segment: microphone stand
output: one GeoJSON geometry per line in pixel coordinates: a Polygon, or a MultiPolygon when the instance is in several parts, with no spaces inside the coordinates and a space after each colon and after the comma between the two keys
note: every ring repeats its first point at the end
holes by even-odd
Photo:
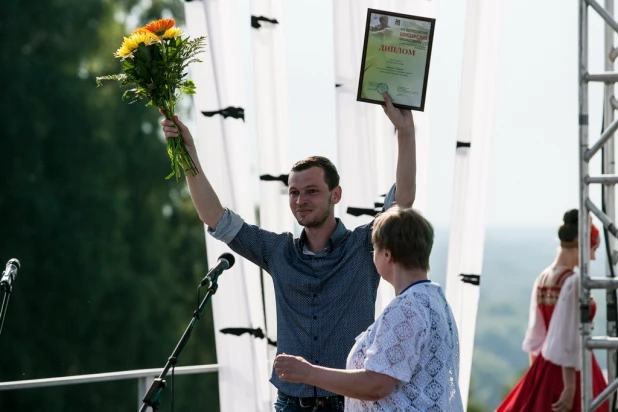
{"type": "Polygon", "coordinates": [[[12,286],[8,284],[4,285],[1,285],[0,288],[4,291],[3,296],[2,303],[0,307],[0,333],[1,333],[3,325],[4,320],[8,306],[9,298],[12,291],[12,286]]]}
{"type": "Polygon", "coordinates": [[[161,373],[157,378],[155,378],[143,399],[143,404],[138,412],[145,412],[148,407],[151,407],[153,412],[156,412],[160,402],[160,393],[162,389],[166,387],[166,382],[163,378],[167,375],[169,369],[177,364],[178,356],[188,341],[195,325],[202,315],[208,302],[216,292],[218,287],[217,279],[219,274],[223,271],[223,269],[214,273],[209,285],[207,293],[195,311],[189,324],[161,373]]]}

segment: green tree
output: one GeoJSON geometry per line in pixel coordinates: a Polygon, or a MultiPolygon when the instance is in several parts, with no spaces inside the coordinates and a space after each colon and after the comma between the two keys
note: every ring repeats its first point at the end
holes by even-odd
{"type": "Polygon", "coordinates": [[[490,412],[490,409],[483,400],[479,398],[478,393],[479,393],[478,386],[478,382],[473,375],[470,380],[470,387],[468,400],[467,407],[467,412],[490,412]]]}
{"type": "MultiPolygon", "coordinates": [[[[170,168],[163,140],[157,137],[159,114],[153,109],[121,102],[122,90],[112,85],[96,90],[95,76],[118,71],[119,63],[111,56],[133,27],[124,27],[127,16],[141,24],[166,15],[182,19],[182,3],[169,0],[152,0],[148,10],[141,9],[137,0],[52,0],[26,3],[16,0],[5,0],[0,18],[0,59],[4,144],[0,193],[0,260],[17,257],[23,265],[13,291],[0,340],[0,382],[163,366],[189,321],[196,304],[195,287],[206,271],[203,227],[192,208],[184,183],[164,180],[170,168]]],[[[136,380],[109,383],[1,392],[0,411],[128,410],[136,407],[136,380]]],[[[196,399],[203,399],[204,410],[219,410],[215,374],[178,378],[176,389],[176,404],[179,410],[196,410],[196,399]]],[[[216,362],[211,314],[209,310],[180,358],[180,365],[216,362]]],[[[164,392],[164,402],[169,401],[169,390],[164,392]]]]}
{"type": "Polygon", "coordinates": [[[516,373],[509,377],[508,381],[503,386],[501,392],[501,399],[505,399],[515,387],[519,382],[524,375],[525,375],[529,368],[527,365],[526,367],[520,370],[516,373]]]}
{"type": "Polygon", "coordinates": [[[468,412],[491,412],[491,410],[481,402],[475,399],[471,398],[470,398],[468,402],[467,409],[468,412]]]}

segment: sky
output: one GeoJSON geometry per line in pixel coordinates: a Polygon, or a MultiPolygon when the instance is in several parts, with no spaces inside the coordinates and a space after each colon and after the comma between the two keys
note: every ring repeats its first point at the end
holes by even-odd
{"type": "MultiPolygon", "coordinates": [[[[565,210],[578,207],[579,176],[578,171],[578,2],[558,0],[519,0],[504,2],[501,42],[494,113],[487,113],[494,119],[486,224],[490,227],[558,226],[565,210]]],[[[291,139],[291,159],[297,159],[317,153],[336,159],[335,112],[332,10],[331,0],[296,0],[283,2],[286,27],[286,43],[291,139]],[[320,30],[315,30],[316,21],[320,22],[320,30]]],[[[427,217],[437,226],[449,226],[451,214],[453,168],[457,130],[460,81],[466,8],[466,1],[427,0],[435,2],[436,29],[431,63],[428,95],[430,139],[427,217]]],[[[603,71],[603,21],[590,9],[589,62],[590,72],[603,71]]],[[[597,140],[600,131],[602,110],[602,85],[590,85],[590,142],[597,140]]],[[[591,172],[600,173],[600,157],[591,163],[591,172]]],[[[592,200],[600,205],[600,191],[596,188],[591,191],[592,200]]]]}

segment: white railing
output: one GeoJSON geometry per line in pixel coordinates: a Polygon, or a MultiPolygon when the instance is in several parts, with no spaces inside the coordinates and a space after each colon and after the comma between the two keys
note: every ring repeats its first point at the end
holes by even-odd
{"type": "MultiPolygon", "coordinates": [[[[37,388],[99,382],[132,379],[138,379],[138,409],[141,407],[143,398],[148,390],[153,379],[159,376],[164,368],[156,368],[154,369],[144,369],[105,373],[41,379],[6,382],[0,382],[0,390],[11,390],[37,388]]],[[[196,365],[192,366],[176,367],[174,371],[175,375],[199,374],[217,372],[219,367],[216,363],[211,365],[196,365]]]]}

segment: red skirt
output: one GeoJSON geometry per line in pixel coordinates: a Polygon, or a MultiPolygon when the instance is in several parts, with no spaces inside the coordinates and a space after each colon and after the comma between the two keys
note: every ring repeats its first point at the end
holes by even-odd
{"type": "MultiPolygon", "coordinates": [[[[562,368],[546,360],[540,354],[530,368],[501,404],[497,407],[496,412],[544,412],[551,411],[551,405],[558,401],[563,389],[562,368]]],[[[593,354],[592,361],[593,393],[594,397],[601,393],[607,386],[606,380],[593,354]]],[[[581,412],[581,401],[580,372],[576,370],[576,387],[574,400],[571,412],[581,412]]],[[[601,412],[608,412],[610,406],[606,400],[596,411],[601,412]]]]}

